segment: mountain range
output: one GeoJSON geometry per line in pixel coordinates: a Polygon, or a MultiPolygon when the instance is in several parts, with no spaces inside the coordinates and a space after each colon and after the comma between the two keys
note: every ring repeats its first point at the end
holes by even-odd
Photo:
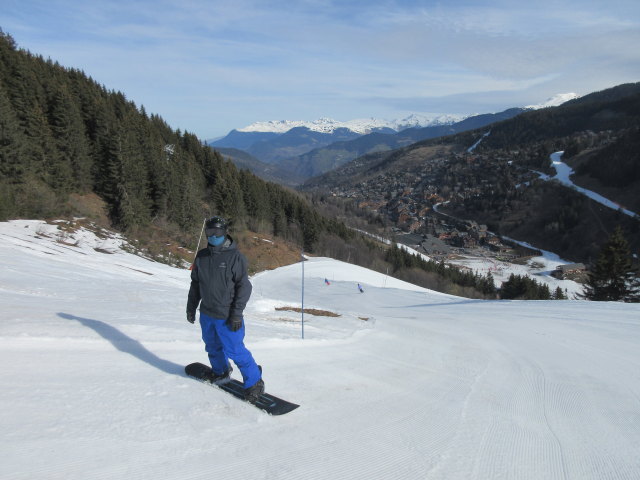
{"type": "MultiPolygon", "coordinates": [[[[325,133],[331,133],[338,128],[346,128],[356,133],[366,134],[378,131],[387,131],[392,130],[397,132],[410,128],[418,128],[451,124],[456,123],[476,114],[425,114],[413,113],[403,118],[390,120],[371,118],[342,121],[326,118],[321,118],[313,121],[295,120],[259,121],[231,131],[246,133],[252,132],[261,133],[272,133],[281,134],[297,127],[305,127],[313,131],[325,133]]],[[[526,109],[537,109],[556,106],[579,97],[576,93],[561,93],[551,97],[542,103],[522,107],[526,109]]],[[[209,142],[213,144],[218,144],[219,140],[209,142]]]]}
{"type": "Polygon", "coordinates": [[[433,116],[414,114],[398,120],[361,119],[342,122],[325,118],[310,122],[283,120],[279,121],[257,122],[245,127],[233,130],[224,138],[207,143],[242,168],[246,168],[265,179],[291,185],[299,184],[311,177],[324,173],[340,166],[363,154],[400,148],[422,140],[458,133],[510,118],[526,111],[559,105],[578,96],[573,93],[554,95],[542,104],[510,109],[497,113],[466,115],[439,115],[433,116]]]}
{"type": "Polygon", "coordinates": [[[285,133],[296,127],[305,127],[313,131],[325,133],[331,133],[337,129],[344,128],[360,134],[366,134],[378,131],[400,131],[404,129],[449,124],[462,120],[471,115],[458,115],[450,114],[436,115],[412,114],[402,119],[386,120],[373,118],[363,119],[356,119],[344,122],[328,118],[323,118],[312,121],[291,121],[287,120],[260,122],[256,122],[248,126],[236,130],[240,132],[262,132],[285,133]]]}

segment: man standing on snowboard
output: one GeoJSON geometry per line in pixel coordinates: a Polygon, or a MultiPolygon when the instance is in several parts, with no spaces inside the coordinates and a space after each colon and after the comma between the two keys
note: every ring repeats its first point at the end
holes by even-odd
{"type": "Polygon", "coordinates": [[[247,261],[243,254],[237,250],[236,244],[227,233],[228,227],[227,222],[221,217],[215,216],[206,221],[205,230],[208,241],[208,246],[198,252],[191,273],[191,281],[187,306],[187,320],[191,323],[195,323],[196,309],[200,303],[200,321],[202,336],[212,369],[211,383],[221,384],[229,382],[231,370],[229,359],[234,362],[242,374],[245,390],[245,398],[254,404],[264,390],[261,370],[244,344],[245,328],[243,320],[243,311],[251,295],[252,287],[247,275],[247,261]]]}

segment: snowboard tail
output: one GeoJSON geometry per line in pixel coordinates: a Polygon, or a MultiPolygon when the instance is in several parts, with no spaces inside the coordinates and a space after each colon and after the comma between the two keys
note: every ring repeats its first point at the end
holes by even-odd
{"type": "MultiPolygon", "coordinates": [[[[242,400],[246,401],[244,395],[245,391],[242,383],[235,379],[223,384],[214,384],[207,380],[211,372],[211,368],[201,363],[193,363],[185,366],[185,373],[190,376],[210,385],[215,386],[224,391],[242,400]]],[[[267,393],[263,393],[256,403],[251,404],[271,415],[282,415],[290,412],[300,406],[267,393]]]]}

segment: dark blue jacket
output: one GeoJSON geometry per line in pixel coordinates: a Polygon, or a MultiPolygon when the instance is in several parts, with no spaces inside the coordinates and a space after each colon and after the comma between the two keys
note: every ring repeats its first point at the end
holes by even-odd
{"type": "Polygon", "coordinates": [[[199,303],[201,312],[215,318],[226,319],[232,316],[241,316],[251,295],[252,286],[248,278],[247,267],[247,261],[244,255],[237,250],[236,243],[229,236],[220,247],[214,247],[210,245],[198,252],[191,273],[191,284],[188,297],[187,312],[195,312],[199,303]]]}

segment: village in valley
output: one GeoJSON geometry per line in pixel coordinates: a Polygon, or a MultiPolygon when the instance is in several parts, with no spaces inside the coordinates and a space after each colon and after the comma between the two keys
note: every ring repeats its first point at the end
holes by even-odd
{"type": "MultiPolygon", "coordinates": [[[[472,220],[456,218],[442,211],[442,207],[448,204],[479,197],[488,189],[498,188],[509,189],[525,188],[540,177],[539,173],[513,160],[521,156],[519,152],[509,152],[501,156],[478,154],[468,150],[457,153],[441,151],[427,161],[412,165],[403,170],[389,170],[383,174],[348,187],[334,187],[331,192],[332,196],[353,199],[360,208],[379,215],[389,224],[388,233],[399,243],[404,244],[436,261],[444,261],[451,264],[462,258],[473,258],[484,259],[491,265],[506,263],[524,265],[533,258],[542,255],[540,251],[524,244],[496,235],[485,225],[472,220]]],[[[558,279],[568,279],[581,282],[586,281],[586,269],[582,263],[559,265],[551,274],[558,279]]]]}

